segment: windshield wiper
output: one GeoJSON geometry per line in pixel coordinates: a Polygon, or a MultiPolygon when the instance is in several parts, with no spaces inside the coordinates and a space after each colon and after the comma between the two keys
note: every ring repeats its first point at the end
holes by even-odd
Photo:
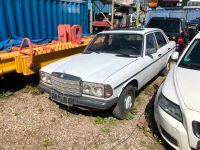
{"type": "Polygon", "coordinates": [[[91,51],[92,50],[88,51],[88,50],[81,53],[86,54],[96,53],[99,54],[101,52],[91,51]]]}
{"type": "Polygon", "coordinates": [[[116,56],[120,57],[124,57],[137,58],[139,56],[128,54],[116,54],[116,56]]]}

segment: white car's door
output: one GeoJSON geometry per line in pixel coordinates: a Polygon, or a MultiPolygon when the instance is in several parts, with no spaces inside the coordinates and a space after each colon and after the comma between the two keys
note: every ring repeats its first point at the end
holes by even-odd
{"type": "Polygon", "coordinates": [[[159,58],[157,49],[157,45],[154,33],[150,33],[148,34],[147,34],[145,38],[146,43],[145,45],[144,56],[143,56],[145,64],[145,68],[143,72],[144,77],[143,84],[145,84],[149,81],[156,75],[159,73],[159,68],[160,70],[159,66],[158,62],[157,62],[159,58]],[[155,53],[149,54],[149,51],[153,51],[151,50],[154,49],[156,50],[155,53]]]}
{"type": "Polygon", "coordinates": [[[171,48],[169,43],[166,39],[162,32],[158,31],[154,33],[156,34],[155,35],[158,47],[158,51],[157,49],[159,59],[158,61],[159,67],[158,65],[160,72],[166,65],[168,60],[170,49],[171,48]]]}

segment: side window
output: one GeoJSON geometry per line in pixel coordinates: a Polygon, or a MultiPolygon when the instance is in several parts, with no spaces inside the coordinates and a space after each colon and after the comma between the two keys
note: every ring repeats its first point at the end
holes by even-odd
{"type": "Polygon", "coordinates": [[[165,38],[161,32],[156,32],[155,34],[157,41],[158,45],[158,49],[159,48],[167,44],[167,42],[165,38]]]}
{"type": "Polygon", "coordinates": [[[157,49],[154,35],[155,34],[151,33],[147,35],[146,38],[146,52],[149,50],[153,49],[157,49]]]}

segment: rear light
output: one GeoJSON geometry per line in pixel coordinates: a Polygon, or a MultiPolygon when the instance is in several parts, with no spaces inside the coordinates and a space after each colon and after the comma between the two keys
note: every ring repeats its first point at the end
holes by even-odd
{"type": "Polygon", "coordinates": [[[184,44],[184,41],[182,36],[179,36],[177,42],[177,44],[181,45],[184,44]]]}

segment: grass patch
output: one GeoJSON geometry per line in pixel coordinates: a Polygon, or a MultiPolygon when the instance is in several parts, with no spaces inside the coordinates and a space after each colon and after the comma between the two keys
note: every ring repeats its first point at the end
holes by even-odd
{"type": "Polygon", "coordinates": [[[107,127],[103,127],[105,128],[101,128],[101,131],[105,134],[109,134],[111,131],[111,129],[107,127]]]}
{"type": "Polygon", "coordinates": [[[18,116],[22,113],[15,113],[14,116],[18,116]]]}
{"type": "Polygon", "coordinates": [[[135,115],[137,114],[137,110],[136,107],[133,107],[132,111],[128,113],[128,114],[126,118],[126,120],[130,120],[134,119],[135,115]]]}
{"type": "Polygon", "coordinates": [[[141,130],[142,130],[145,135],[150,132],[151,132],[151,129],[145,124],[141,124],[139,125],[138,123],[137,127],[141,130]]]}
{"type": "Polygon", "coordinates": [[[33,95],[37,95],[41,94],[40,90],[38,89],[37,85],[29,84],[31,85],[26,85],[26,86],[23,90],[24,93],[29,93],[33,95]]]}
{"type": "Polygon", "coordinates": [[[134,114],[130,112],[127,114],[126,120],[130,120],[134,119],[134,114]]]}
{"type": "Polygon", "coordinates": [[[93,149],[98,150],[100,149],[100,144],[97,142],[95,142],[92,147],[93,149]]]}
{"type": "Polygon", "coordinates": [[[48,139],[47,139],[43,141],[42,146],[46,148],[53,146],[53,142],[48,139]]]}
{"type": "Polygon", "coordinates": [[[97,116],[95,120],[95,123],[98,124],[112,123],[114,123],[117,119],[113,117],[107,117],[105,118],[97,116]]]}
{"type": "Polygon", "coordinates": [[[2,91],[4,92],[0,93],[0,98],[6,98],[12,95],[13,95],[13,93],[9,91],[2,91]]]}
{"type": "Polygon", "coordinates": [[[150,150],[154,150],[155,148],[154,144],[153,146],[152,143],[148,143],[144,140],[140,142],[141,144],[142,145],[146,147],[146,149],[150,150]]]}
{"type": "Polygon", "coordinates": [[[39,108],[38,111],[40,113],[42,113],[44,110],[44,108],[39,108]]]}

